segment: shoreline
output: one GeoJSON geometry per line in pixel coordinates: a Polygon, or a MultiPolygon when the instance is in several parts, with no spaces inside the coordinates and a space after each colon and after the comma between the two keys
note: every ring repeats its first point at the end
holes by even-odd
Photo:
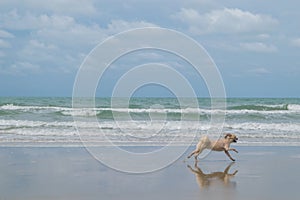
{"type": "MultiPolygon", "coordinates": [[[[122,147],[136,147],[140,148],[147,147],[156,147],[161,148],[167,146],[163,144],[161,145],[154,144],[152,145],[148,144],[144,144],[140,145],[132,144],[118,143],[114,145],[103,143],[99,143],[86,145],[81,142],[66,143],[48,142],[15,142],[17,143],[10,142],[4,143],[6,142],[0,142],[0,148],[11,147],[11,148],[16,147],[22,148],[23,147],[28,147],[28,148],[32,147],[41,148],[45,147],[45,148],[49,147],[57,148],[61,147],[62,148],[71,148],[75,147],[79,148],[92,147],[115,147],[113,146],[122,147]]],[[[255,142],[251,143],[243,143],[239,142],[239,143],[234,144],[231,146],[242,147],[273,147],[271,146],[278,147],[300,147],[300,142],[289,143],[283,142],[265,142],[259,143],[255,142]]],[[[187,148],[194,147],[198,144],[197,143],[194,143],[190,144],[186,144],[172,145],[169,147],[181,147],[186,146],[187,148]]]]}

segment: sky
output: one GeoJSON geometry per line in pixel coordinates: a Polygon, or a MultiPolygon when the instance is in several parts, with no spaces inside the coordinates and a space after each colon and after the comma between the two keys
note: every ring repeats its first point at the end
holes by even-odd
{"type": "MultiPolygon", "coordinates": [[[[182,1],[174,0],[158,1],[130,0],[126,1],[64,0],[41,1],[37,0],[0,0],[0,96],[72,96],[73,86],[78,70],[85,58],[96,45],[113,35],[133,28],[158,27],[176,30],[185,34],[193,39],[203,46],[214,61],[223,79],[227,97],[300,97],[300,14],[299,10],[300,1],[294,0],[279,1],[263,0],[194,0],[182,1]]],[[[99,88],[97,95],[102,96],[110,96],[112,87],[124,72],[132,66],[149,62],[163,62],[171,65],[188,79],[199,97],[208,95],[203,81],[187,63],[166,53],[152,50],[140,52],[133,56],[118,60],[108,71],[99,88]]],[[[146,86],[135,93],[144,96],[169,96],[171,91],[153,86],[146,86]]]]}

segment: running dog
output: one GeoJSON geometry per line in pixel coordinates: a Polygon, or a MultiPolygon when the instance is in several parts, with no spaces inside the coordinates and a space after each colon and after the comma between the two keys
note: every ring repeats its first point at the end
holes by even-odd
{"type": "Polygon", "coordinates": [[[187,157],[189,158],[193,156],[194,154],[196,162],[199,155],[200,154],[201,154],[204,149],[209,149],[215,151],[224,151],[227,156],[233,161],[235,161],[235,159],[233,159],[229,153],[229,151],[233,151],[237,153],[239,152],[236,149],[232,148],[230,148],[230,144],[234,142],[235,143],[237,142],[238,138],[233,134],[227,133],[224,138],[215,141],[211,141],[207,136],[202,137],[200,141],[198,143],[195,150],[187,157]]]}

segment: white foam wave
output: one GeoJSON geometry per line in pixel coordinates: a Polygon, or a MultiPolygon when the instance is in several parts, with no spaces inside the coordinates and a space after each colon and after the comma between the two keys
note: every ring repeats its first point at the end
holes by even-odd
{"type": "Polygon", "coordinates": [[[0,119],[0,127],[9,127],[14,128],[31,127],[68,127],[72,127],[74,126],[74,122],[73,121],[67,122],[60,122],[56,121],[52,122],[36,121],[26,120],[6,120],[2,119],[1,121],[0,119]]]}
{"type": "Polygon", "coordinates": [[[173,130],[186,130],[193,129],[206,130],[209,128],[209,124],[202,124],[188,121],[184,122],[172,121],[158,121],[160,120],[154,121],[122,121],[116,122],[112,121],[96,122],[92,122],[78,121],[80,122],[68,121],[63,122],[61,121],[47,122],[41,121],[19,120],[6,120],[2,119],[0,122],[0,130],[12,129],[27,128],[42,128],[46,129],[57,128],[73,128],[75,127],[87,129],[92,129],[96,130],[100,128],[101,129],[113,129],[136,130],[141,132],[146,130],[153,131],[160,129],[164,129],[172,131],[173,130]]]}
{"type": "MultiPolygon", "coordinates": [[[[86,122],[84,121],[76,123],[72,121],[57,121],[51,122],[20,120],[0,120],[0,131],[1,141],[29,141],[33,142],[38,141],[51,141],[78,142],[78,134],[75,128],[77,126],[81,135],[85,140],[89,140],[97,142],[105,141],[101,133],[105,133],[106,137],[115,142],[122,142],[126,145],[126,142],[133,142],[136,140],[128,140],[128,136],[137,138],[137,142],[140,139],[145,142],[156,144],[166,142],[174,138],[180,144],[184,144],[191,140],[191,137],[207,134],[207,132],[212,126],[208,123],[197,123],[190,121],[181,123],[177,121],[154,121],[150,122],[146,121],[137,121],[133,123],[129,123],[125,121],[118,122],[118,124],[112,121],[96,122],[86,122]]],[[[235,132],[239,138],[239,143],[246,144],[253,142],[258,142],[264,144],[272,142],[300,142],[300,136],[299,131],[300,127],[300,123],[252,123],[224,123],[224,132],[230,131],[235,132]]],[[[218,135],[208,135],[211,137],[218,137],[218,135]]]]}
{"type": "Polygon", "coordinates": [[[300,124],[298,123],[258,123],[250,122],[248,123],[242,123],[228,124],[224,127],[227,128],[229,128],[234,130],[255,131],[259,132],[262,131],[270,131],[270,134],[272,134],[272,130],[274,132],[281,132],[279,131],[288,132],[299,132],[300,128],[300,124]]]}
{"type": "MultiPolygon", "coordinates": [[[[22,106],[10,104],[0,106],[0,110],[17,110],[27,112],[41,111],[42,110],[46,112],[60,112],[64,115],[69,116],[94,116],[104,111],[110,111],[114,113],[151,113],[164,114],[168,113],[189,114],[204,114],[208,115],[215,114],[221,114],[225,113],[233,115],[238,114],[264,114],[262,115],[278,114],[300,113],[300,104],[290,104],[287,106],[287,110],[252,110],[248,109],[234,110],[210,109],[196,108],[181,108],[183,109],[177,108],[74,108],[66,107],[44,106],[22,106]]],[[[284,105],[263,105],[269,107],[281,107],[284,105]]]]}
{"type": "Polygon", "coordinates": [[[7,105],[2,105],[0,108],[2,110],[21,110],[25,111],[40,110],[59,111],[68,110],[72,110],[72,108],[64,107],[47,106],[23,106],[11,104],[5,104],[7,105]]]}
{"type": "Polygon", "coordinates": [[[92,109],[74,109],[72,110],[67,110],[60,112],[64,115],[69,116],[80,116],[85,117],[94,116],[100,113],[99,111],[97,112],[96,110],[92,109]]]}
{"type": "Polygon", "coordinates": [[[293,111],[299,111],[300,113],[300,105],[298,104],[289,104],[288,106],[288,110],[293,111]]]}
{"type": "MultiPolygon", "coordinates": [[[[185,121],[163,121],[159,120],[145,121],[107,121],[91,122],[81,121],[77,122],[71,121],[52,121],[52,122],[24,120],[12,120],[0,119],[0,129],[13,128],[39,127],[44,128],[63,127],[68,128],[76,126],[80,128],[93,128],[114,129],[118,129],[122,128],[126,129],[147,130],[145,129],[154,130],[157,128],[162,127],[166,128],[169,130],[186,130],[190,129],[209,130],[210,126],[209,122],[205,122],[185,121]]],[[[241,130],[248,131],[246,130],[254,131],[252,130],[261,131],[261,130],[268,131],[274,131],[295,132],[299,132],[300,128],[300,123],[268,123],[250,122],[240,123],[225,123],[223,128],[234,130],[241,130]]]]}

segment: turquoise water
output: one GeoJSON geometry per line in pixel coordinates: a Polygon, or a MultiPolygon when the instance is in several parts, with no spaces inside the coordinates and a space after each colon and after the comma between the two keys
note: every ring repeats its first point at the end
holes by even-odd
{"type": "MultiPolygon", "coordinates": [[[[108,145],[103,135],[114,143],[122,145],[155,145],[167,143],[174,138],[179,146],[186,144],[196,134],[199,138],[211,128],[210,120],[212,115],[219,115],[223,111],[217,108],[211,109],[210,98],[198,98],[198,107],[183,105],[175,98],[132,98],[127,106],[122,105],[111,107],[111,98],[96,98],[95,108],[72,108],[72,98],[33,98],[0,97],[0,145],[59,145],[80,145],[80,138],[77,131],[76,126],[81,130],[80,134],[100,145],[108,145]],[[98,119],[97,123],[90,121],[94,116],[98,119]],[[79,120],[75,125],[73,117],[79,120]]],[[[223,132],[235,132],[239,137],[239,144],[286,145],[300,145],[300,99],[272,99],[250,98],[235,98],[226,100],[227,104],[225,123],[218,126],[223,126],[223,132]]],[[[218,137],[217,134],[210,137],[218,137]]]]}

